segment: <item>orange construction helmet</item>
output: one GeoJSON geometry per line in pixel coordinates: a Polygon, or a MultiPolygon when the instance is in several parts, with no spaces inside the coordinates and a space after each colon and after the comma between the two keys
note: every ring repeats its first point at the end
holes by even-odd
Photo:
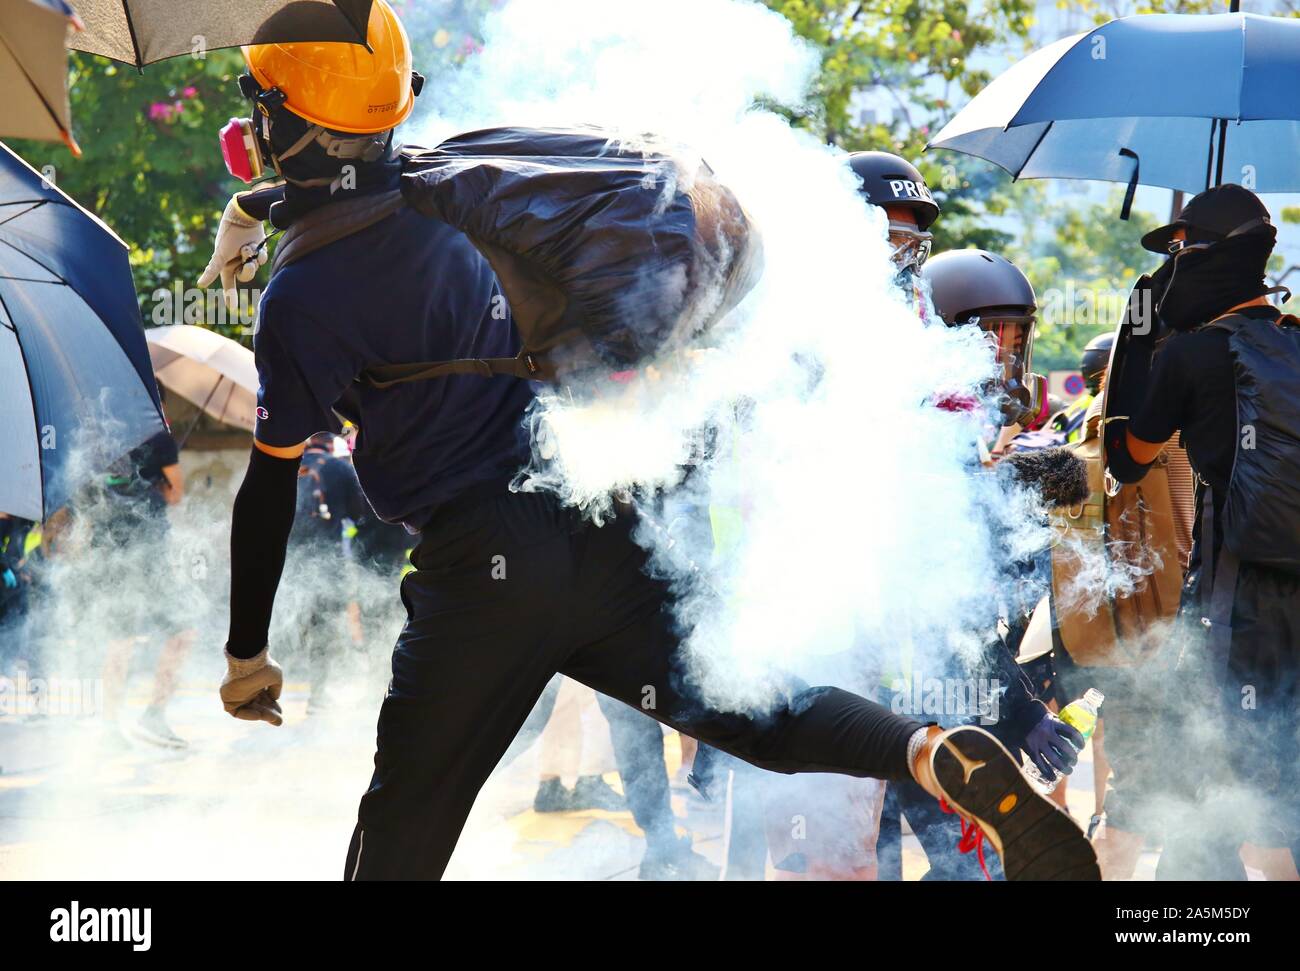
{"type": "Polygon", "coordinates": [[[378,133],[394,128],[407,118],[413,109],[414,100],[411,46],[405,29],[387,0],[374,0],[367,27],[368,50],[359,44],[335,42],[321,43],[307,42],[245,46],[242,50],[252,76],[264,90],[277,89],[285,96],[283,107],[313,124],[332,131],[362,134],[378,133]]]}

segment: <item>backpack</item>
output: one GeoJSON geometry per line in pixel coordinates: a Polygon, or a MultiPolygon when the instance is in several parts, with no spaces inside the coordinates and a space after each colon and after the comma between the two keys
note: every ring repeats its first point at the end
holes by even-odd
{"type": "Polygon", "coordinates": [[[515,358],[397,363],[371,368],[361,378],[376,387],[455,374],[503,375],[545,380],[586,365],[628,368],[713,326],[750,291],[761,273],[762,247],[759,232],[739,202],[703,162],[651,135],[630,143],[595,127],[568,129],[495,128],[455,136],[431,150],[404,150],[401,191],[325,205],[294,222],[278,246],[272,272],[313,250],[359,230],[407,206],[462,230],[495,270],[523,345],[515,358]]]}
{"type": "Polygon", "coordinates": [[[1177,500],[1190,484],[1190,467],[1179,461],[1178,447],[1170,442],[1141,482],[1108,490],[1101,436],[1101,403],[1099,398],[1088,411],[1082,440],[1068,447],[1086,464],[1090,494],[1083,503],[1053,513],[1053,526],[1062,540],[1068,535],[1073,543],[1055,542],[1052,551],[1052,592],[1059,639],[1074,662],[1081,666],[1127,667],[1142,664],[1160,648],[1159,624],[1172,619],[1178,611],[1185,561],[1180,539],[1182,517],[1190,514],[1177,500]],[[1153,571],[1127,596],[1101,598],[1099,603],[1079,603],[1072,585],[1082,561],[1072,549],[1077,542],[1086,557],[1100,556],[1119,567],[1153,571]]]}
{"type": "Polygon", "coordinates": [[[1236,452],[1222,515],[1223,545],[1236,559],[1300,575],[1300,320],[1289,314],[1276,322],[1233,314],[1211,321],[1206,327],[1227,332],[1234,366],[1238,434],[1236,452]]]}

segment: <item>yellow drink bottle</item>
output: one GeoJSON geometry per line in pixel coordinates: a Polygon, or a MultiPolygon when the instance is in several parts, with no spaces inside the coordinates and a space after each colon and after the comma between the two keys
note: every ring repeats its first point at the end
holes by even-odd
{"type": "MultiPolygon", "coordinates": [[[[1084,697],[1068,704],[1061,711],[1058,717],[1075,729],[1087,740],[1095,732],[1100,707],[1104,700],[1104,694],[1095,688],[1086,690],[1084,697]]],[[[1062,777],[1059,772],[1053,780],[1047,780],[1031,762],[1025,767],[1024,772],[1040,791],[1047,793],[1054,791],[1062,777]]]]}
{"type": "Polygon", "coordinates": [[[1099,714],[1099,709],[1104,700],[1103,693],[1094,688],[1088,689],[1083,698],[1070,703],[1060,712],[1059,717],[1078,731],[1087,739],[1094,734],[1099,714]]]}

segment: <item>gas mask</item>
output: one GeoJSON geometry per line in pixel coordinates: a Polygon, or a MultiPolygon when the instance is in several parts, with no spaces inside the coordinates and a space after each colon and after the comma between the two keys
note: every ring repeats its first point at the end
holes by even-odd
{"type": "MultiPolygon", "coordinates": [[[[339,177],[337,172],[306,178],[295,178],[284,173],[283,163],[313,148],[311,161],[304,159],[304,168],[338,169],[334,160],[370,163],[385,157],[391,146],[392,131],[368,135],[338,135],[298,117],[284,108],[286,97],[278,88],[263,89],[251,75],[242,75],[239,80],[241,90],[254,106],[250,118],[233,118],[220,130],[219,141],[226,168],[231,175],[249,184],[264,175],[269,164],[280,177],[301,188],[333,187],[339,177]],[[277,126],[285,126],[284,139],[272,139],[273,118],[277,126]],[[274,147],[277,141],[288,141],[278,152],[274,147]]],[[[418,81],[412,85],[418,95],[418,81]]]]}
{"type": "Polygon", "coordinates": [[[968,323],[978,325],[993,348],[1000,373],[987,390],[995,397],[1001,414],[1007,425],[1016,424],[1025,425],[1037,416],[1047,400],[1047,378],[1029,371],[1036,317],[1031,314],[993,314],[972,318],[968,323]]]}
{"type": "Polygon", "coordinates": [[[262,177],[265,171],[264,157],[256,130],[254,118],[232,118],[219,132],[220,147],[227,171],[233,176],[246,183],[251,183],[262,177]]]}

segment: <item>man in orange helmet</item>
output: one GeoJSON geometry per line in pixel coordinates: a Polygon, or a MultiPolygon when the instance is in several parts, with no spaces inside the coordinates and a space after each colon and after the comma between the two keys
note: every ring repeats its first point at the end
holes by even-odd
{"type": "MultiPolygon", "coordinates": [[[[232,515],[231,617],[222,703],[234,717],[280,724],[281,669],[268,656],[267,632],[296,502],[296,476],[305,441],[318,430],[339,430],[339,415],[359,426],[353,466],[376,514],[420,535],[401,593],[409,617],[393,654],[393,677],[379,716],[375,774],[362,802],[345,869],[348,879],[435,878],[442,874],[475,798],[555,671],[738,757],[777,772],[819,771],[917,781],[986,834],[1003,856],[1009,878],[1096,878],[1096,860],[1078,828],[1033,793],[999,742],[977,727],[941,732],[839,688],[791,684],[781,700],[761,712],[719,712],[682,676],[669,587],[649,574],[646,553],[634,540],[637,518],[626,511],[599,527],[549,494],[511,492],[507,484],[530,454],[523,418],[535,391],[524,379],[463,374],[382,388],[356,380],[373,366],[422,360],[514,357],[520,342],[491,266],[463,234],[400,203],[401,160],[391,129],[408,116],[416,90],[406,35],[386,1],[375,0],[369,25],[368,48],[334,44],[268,45],[245,50],[251,76],[241,86],[256,106],[256,118],[227,126],[222,139],[231,170],[251,178],[268,165],[284,179],[283,200],[268,208],[273,224],[289,227],[261,302],[255,348],[260,380],[255,446],[232,515]]],[[[226,220],[210,272],[233,280],[256,270],[257,224],[267,193],[237,199],[238,221],[226,220]]]]}

